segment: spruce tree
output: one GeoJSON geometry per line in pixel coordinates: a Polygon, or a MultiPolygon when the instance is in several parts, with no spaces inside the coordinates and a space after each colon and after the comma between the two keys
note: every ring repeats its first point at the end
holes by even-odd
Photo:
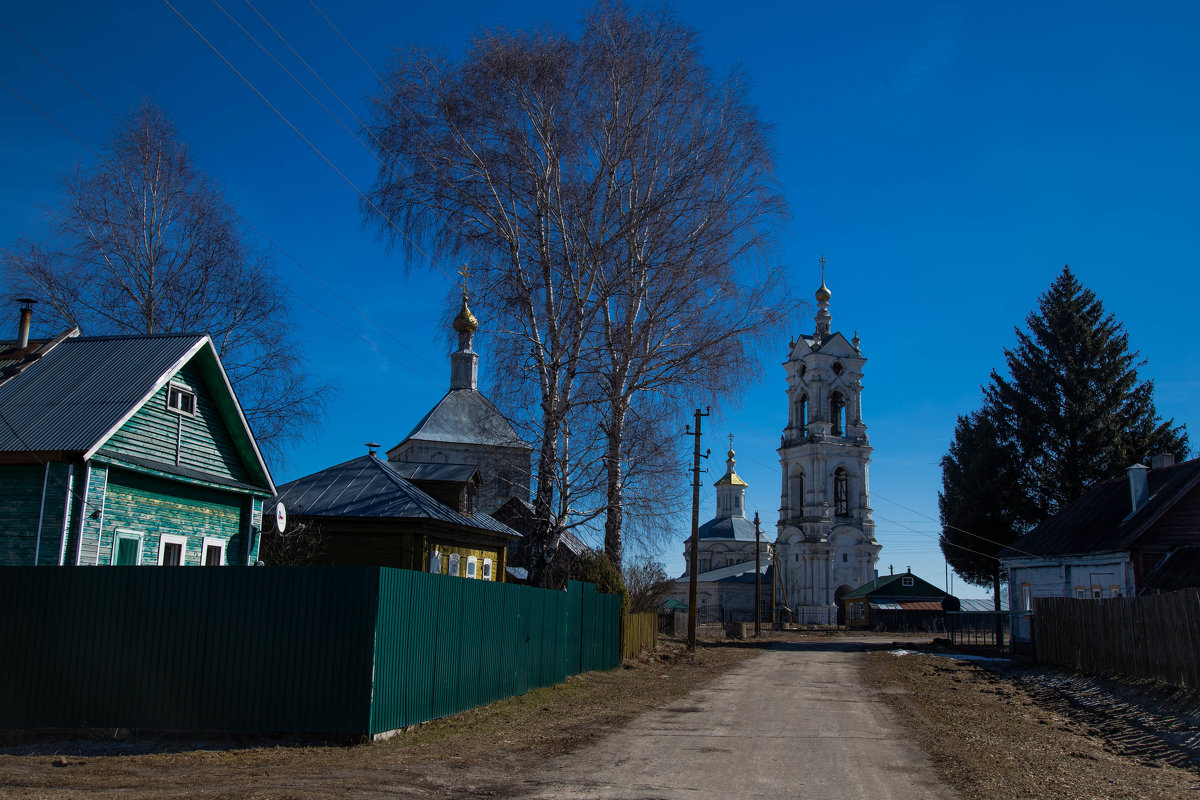
{"type": "Polygon", "coordinates": [[[996,586],[999,580],[998,543],[1008,543],[1103,481],[1121,475],[1129,466],[1158,453],[1170,453],[1181,459],[1187,455],[1188,441],[1184,428],[1159,417],[1153,401],[1153,380],[1139,380],[1138,369],[1146,363],[1130,348],[1124,326],[1105,310],[1094,292],[1082,286],[1066,266],[1026,319],[1027,331],[1016,329],[1017,347],[1005,350],[1007,377],[993,370],[981,410],[959,419],[951,449],[943,459],[943,489],[938,498],[943,524],[942,547],[949,563],[967,582],[996,586]]]}

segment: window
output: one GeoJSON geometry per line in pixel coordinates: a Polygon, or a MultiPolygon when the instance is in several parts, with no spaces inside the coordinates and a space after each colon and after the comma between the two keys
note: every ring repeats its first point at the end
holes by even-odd
{"type": "Polygon", "coordinates": [[[1121,587],[1117,585],[1111,585],[1110,588],[1110,592],[1109,597],[1114,598],[1121,597],[1121,587]]]}
{"type": "Polygon", "coordinates": [[[225,558],[226,544],[225,540],[215,538],[205,537],[203,541],[203,566],[220,566],[225,564],[225,558]]]}
{"type": "Polygon", "coordinates": [[[468,578],[473,579],[477,577],[477,558],[474,556],[469,556],[467,560],[465,577],[468,578]]]}
{"type": "Polygon", "coordinates": [[[459,567],[460,557],[456,552],[449,555],[448,568],[448,575],[455,577],[459,577],[459,567]]]}
{"type": "Polygon", "coordinates": [[[830,400],[831,418],[831,435],[840,436],[844,435],[845,429],[845,402],[844,398],[840,392],[834,392],[830,400]]]}
{"type": "Polygon", "coordinates": [[[848,474],[845,469],[840,467],[835,471],[834,478],[834,504],[836,516],[848,516],[848,474]]]}
{"type": "Polygon", "coordinates": [[[848,553],[843,553],[842,556],[842,562],[844,563],[848,563],[848,553]]]}
{"type": "Polygon", "coordinates": [[[127,530],[118,529],[115,533],[113,557],[111,563],[120,566],[132,566],[140,564],[143,539],[143,533],[127,530]]]}
{"type": "Polygon", "coordinates": [[[807,412],[808,399],[806,394],[802,394],[799,399],[796,409],[796,417],[795,424],[799,427],[803,428],[807,423],[808,410],[807,412]]]}
{"type": "Polygon", "coordinates": [[[441,553],[435,549],[431,552],[429,564],[429,573],[440,574],[441,572],[441,553]]]}
{"type": "Polygon", "coordinates": [[[835,375],[839,376],[843,373],[844,369],[840,362],[835,362],[832,366],[832,370],[835,375]]]}
{"type": "Polygon", "coordinates": [[[1075,586],[1075,597],[1078,599],[1086,599],[1085,591],[1085,587],[1081,586],[1075,586]]]}
{"type": "Polygon", "coordinates": [[[734,500],[733,505],[735,510],[739,509],[740,507],[740,500],[741,499],[736,496],[734,496],[734,500]]]}
{"type": "Polygon", "coordinates": [[[481,578],[486,581],[489,581],[493,580],[492,571],[492,560],[486,557],[483,561],[481,578]]]}
{"type": "Polygon", "coordinates": [[[1091,585],[1091,595],[1092,599],[1101,599],[1103,595],[1101,586],[1095,585],[1091,585]]]}
{"type": "Polygon", "coordinates": [[[1021,606],[1023,611],[1031,611],[1031,591],[1029,583],[1023,583],[1021,586],[1021,606]]]}
{"type": "Polygon", "coordinates": [[[160,536],[158,558],[158,565],[163,566],[183,566],[186,550],[186,537],[164,534],[160,536]]]}
{"type": "Polygon", "coordinates": [[[914,586],[914,578],[910,576],[906,576],[902,578],[902,586],[906,587],[910,587],[914,586]]]}
{"type": "Polygon", "coordinates": [[[195,412],[195,394],[191,391],[183,387],[172,384],[168,386],[167,402],[169,410],[188,415],[193,415],[195,412]]]}

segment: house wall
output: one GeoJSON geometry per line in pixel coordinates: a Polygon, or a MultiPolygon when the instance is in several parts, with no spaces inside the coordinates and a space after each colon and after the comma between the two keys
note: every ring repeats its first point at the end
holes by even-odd
{"type": "Polygon", "coordinates": [[[465,577],[466,558],[475,555],[480,566],[476,577],[481,577],[483,559],[491,558],[493,566],[493,580],[503,582],[506,563],[506,542],[498,542],[493,546],[478,544],[473,545],[454,540],[419,523],[407,522],[368,522],[336,521],[322,525],[321,561],[330,565],[381,566],[429,572],[431,551],[435,548],[441,553],[441,574],[448,574],[449,555],[456,552],[460,558],[460,577],[465,577]]]}
{"type": "Polygon", "coordinates": [[[103,446],[106,451],[194,469],[205,473],[246,483],[256,483],[254,477],[249,474],[217,409],[212,394],[196,366],[188,364],[172,378],[172,383],[196,393],[195,415],[182,414],[166,407],[170,383],[159,390],[103,446]]]}
{"type": "Polygon", "coordinates": [[[184,565],[202,564],[203,541],[206,536],[226,541],[225,564],[243,564],[256,555],[257,536],[251,543],[249,532],[256,504],[261,522],[261,500],[243,495],[163,479],[110,467],[102,520],[103,532],[96,557],[80,563],[108,565],[112,563],[115,536],[118,529],[143,534],[140,564],[156,566],[162,534],[171,534],[185,537],[184,565]]]}
{"type": "MultiPolygon", "coordinates": [[[[60,563],[60,554],[65,554],[69,564],[74,552],[64,546],[64,519],[73,520],[77,518],[67,504],[68,486],[77,486],[79,468],[60,461],[47,464],[17,465],[0,465],[0,565],[33,565],[36,553],[37,565],[53,566],[60,563]]],[[[69,527],[68,540],[73,540],[69,527]]]]}
{"type": "MultiPolygon", "coordinates": [[[[1005,560],[1009,576],[1009,603],[1014,612],[1028,611],[1024,604],[1024,598],[1051,597],[1077,597],[1077,589],[1082,589],[1084,599],[1093,597],[1093,587],[1099,587],[1102,597],[1112,597],[1115,590],[1121,597],[1135,594],[1133,565],[1127,552],[1078,555],[1066,555],[1053,560],[1039,559],[1005,560]]],[[[1026,642],[1030,640],[1031,631],[1028,617],[1017,618],[1013,628],[1013,635],[1016,640],[1026,642]]]]}

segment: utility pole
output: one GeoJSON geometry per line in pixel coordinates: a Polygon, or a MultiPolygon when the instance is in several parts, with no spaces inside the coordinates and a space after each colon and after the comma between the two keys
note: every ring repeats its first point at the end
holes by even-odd
{"type": "Polygon", "coordinates": [[[756,509],[754,520],[755,530],[755,598],[754,603],[755,637],[761,637],[761,583],[760,560],[760,518],[756,509]]]}
{"type": "Polygon", "coordinates": [[[707,406],[704,413],[698,407],[695,411],[695,428],[694,433],[689,426],[685,426],[686,434],[694,437],[693,491],[689,578],[688,633],[688,651],[694,651],[696,643],[697,606],[698,544],[699,511],[700,463],[701,457],[707,458],[711,451],[707,449],[703,456],[700,451],[701,419],[711,414],[711,408],[707,406]]]}

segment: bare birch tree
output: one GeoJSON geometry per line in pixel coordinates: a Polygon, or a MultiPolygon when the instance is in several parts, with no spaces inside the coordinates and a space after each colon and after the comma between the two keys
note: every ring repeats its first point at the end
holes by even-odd
{"type": "Polygon", "coordinates": [[[305,375],[283,288],[267,254],[257,249],[242,229],[237,215],[214,182],[195,167],[188,149],[160,108],[147,101],[119,125],[93,169],[76,168],[64,181],[62,202],[48,210],[50,230],[46,243],[21,243],[2,254],[9,289],[39,300],[40,323],[80,327],[85,334],[209,332],[260,445],[275,456],[319,417],[330,388],[313,384],[305,375]]]}
{"type": "Polygon", "coordinates": [[[772,180],[768,129],[757,118],[736,75],[715,81],[700,59],[692,34],[667,13],[634,15],[622,6],[601,4],[588,15],[579,39],[543,32],[492,32],[479,35],[457,62],[416,50],[396,58],[376,99],[372,134],[384,162],[366,212],[384,237],[409,249],[428,244],[440,255],[469,256],[476,267],[476,303],[495,320],[502,407],[538,425],[535,507],[542,551],[553,551],[556,527],[604,517],[609,558],[619,565],[625,507],[648,508],[652,498],[672,495],[650,481],[629,481],[630,475],[663,474],[665,429],[635,441],[628,436],[630,416],[645,393],[643,421],[681,397],[736,387],[748,362],[748,337],[779,318],[782,305],[771,290],[782,283],[746,269],[784,209],[772,180]],[[630,485],[646,489],[646,495],[627,505],[630,485]]]}

